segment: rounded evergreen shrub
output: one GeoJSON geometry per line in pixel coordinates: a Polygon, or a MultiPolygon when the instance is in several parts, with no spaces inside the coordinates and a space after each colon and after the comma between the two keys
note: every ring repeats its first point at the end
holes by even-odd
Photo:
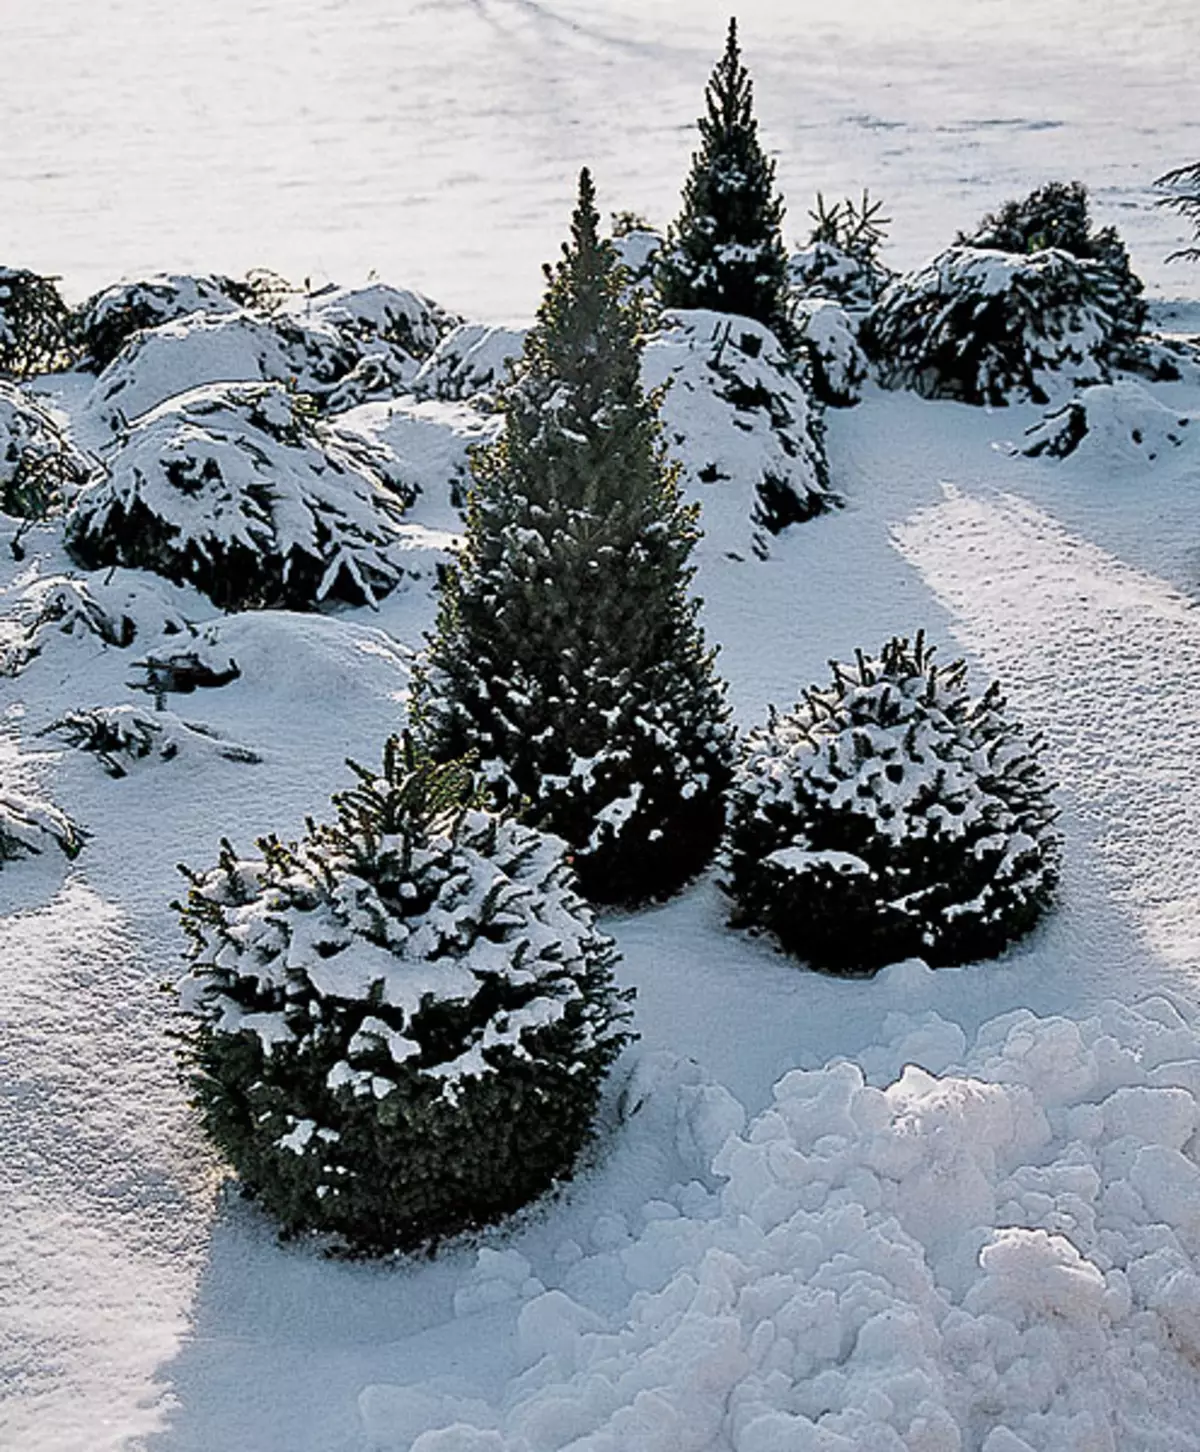
{"type": "Polygon", "coordinates": [[[70,326],[70,311],[61,296],[54,280],[27,270],[0,267],[0,374],[20,379],[52,370],[66,362],[70,326]]]}
{"type": "Polygon", "coordinates": [[[893,638],[875,659],[858,652],[854,665],[832,663],[832,685],[811,688],[788,714],[776,714],[746,739],[732,794],[727,888],[736,903],[734,923],[768,928],[787,950],[830,972],[863,972],[914,955],[938,967],[993,956],[1032,926],[1049,905],[1057,882],[1060,847],[1039,742],[1009,718],[995,682],[980,697],[969,694],[963,660],[941,668],[920,633],[914,642],[893,638]]]}
{"type": "Polygon", "coordinates": [[[393,737],[379,775],[355,766],[358,784],[334,797],[335,824],[309,827],[299,844],[260,840],[261,857],[242,861],[225,842],[216,868],[188,874],[191,885],[182,915],[191,943],[191,970],[183,986],[184,1060],[207,1130],[252,1193],[288,1232],[328,1232],[357,1254],[416,1249],[512,1213],[569,1176],[592,1130],[605,1072],[628,1039],[626,995],[613,985],[614,948],[577,894],[561,841],[485,810],[471,795],[471,771],[461,761],[436,766],[393,737]]]}
{"type": "Polygon", "coordinates": [[[67,495],[87,482],[96,463],[76,448],[55,416],[39,401],[15,386],[0,380],[0,512],[29,520],[42,518],[63,504],[67,495]]]}
{"type": "Polygon", "coordinates": [[[136,333],[197,313],[213,315],[240,311],[240,286],[234,279],[220,275],[198,275],[156,274],[113,284],[92,295],[78,310],[74,324],[76,337],[82,356],[80,365],[98,373],[108,366],[136,333]]]}

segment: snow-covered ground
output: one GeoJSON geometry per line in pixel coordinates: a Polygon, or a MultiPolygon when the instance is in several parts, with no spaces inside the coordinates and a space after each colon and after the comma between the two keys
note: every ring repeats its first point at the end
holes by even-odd
{"type": "MultiPolygon", "coordinates": [[[[908,962],[863,983],[817,977],[725,925],[726,905],[712,876],[664,906],[611,918],[642,1039],[619,1069],[596,1161],[560,1201],[428,1263],[341,1264],[289,1245],[221,1184],[174,1074],[165,983],[180,973],[176,862],[207,866],[221,836],[293,835],[402,720],[412,656],[432,618],[429,568],[373,611],[220,616],[197,594],[119,570],[102,587],[142,632],[127,649],[48,632],[19,676],[0,678],[0,786],[48,798],[92,833],[74,863],[52,850],[0,871],[0,1446],[24,1452],[809,1452],[1185,1452],[1200,1445],[1200,868],[1194,842],[1200,813],[1200,500],[1195,439],[1151,457],[1116,426],[1060,461],[1014,453],[1044,409],[980,410],[869,389],[859,408],[829,415],[831,482],[846,507],[787,531],[758,559],[722,498],[710,509],[697,582],[739,724],[825,675],[825,660],[918,628],[1004,683],[1014,710],[1046,737],[1067,839],[1061,905],[1036,934],[997,962],[932,972],[908,962]],[[197,648],[238,680],[168,702],[221,739],[184,731],[173,760],[146,758],[119,779],[42,729],[70,709],[152,702],[136,664],[178,619],[207,626],[197,648]]],[[[668,217],[727,10],[714,4],[501,0],[183,6],[10,0],[4,15],[5,263],[63,271],[74,294],[138,268],[276,268],[353,283],[372,268],[478,319],[525,317],[563,230],[576,167],[595,164],[607,203],[668,217]]],[[[913,264],[998,201],[1052,175],[1082,175],[1158,291],[1197,293],[1197,273],[1160,262],[1182,230],[1145,195],[1153,174],[1200,151],[1185,103],[1200,14],[1183,0],[1128,6],[1058,0],[823,6],[751,0],[739,10],[762,117],[798,229],[811,192],[873,188],[895,219],[889,261],[913,264]]],[[[455,403],[368,404],[345,421],[409,454],[419,520],[442,539],[466,442],[487,429],[455,403]]],[[[32,533],[23,563],[12,559],[0,536],[0,615],[9,616],[66,562],[53,530],[32,533]]],[[[85,379],[46,385],[90,447],[85,379]]],[[[1200,415],[1200,384],[1143,385],[1175,417],[1200,415]]]]}

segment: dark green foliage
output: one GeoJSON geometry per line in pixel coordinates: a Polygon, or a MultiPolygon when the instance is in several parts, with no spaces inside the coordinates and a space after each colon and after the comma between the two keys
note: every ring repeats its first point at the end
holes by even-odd
{"type": "Polygon", "coordinates": [[[987,213],[973,233],[959,233],[957,244],[1024,255],[1055,248],[1084,262],[1092,263],[1109,274],[1111,288],[1120,301],[1116,313],[1131,338],[1141,330],[1145,319],[1145,304],[1141,297],[1143,284],[1132,272],[1128,253],[1114,226],[1093,230],[1087,189],[1080,181],[1048,183],[1021,199],[1008,201],[995,213],[987,213]]]}
{"type": "Polygon", "coordinates": [[[309,826],[300,844],[260,840],[261,857],[243,862],[225,842],[216,869],[194,874],[182,914],[194,961],[184,988],[184,1062],[208,1131],[253,1194],[288,1232],[328,1232],[357,1254],[418,1249],[510,1214],[570,1175],[592,1130],[604,1075],[626,1040],[627,999],[612,983],[613,948],[577,895],[559,842],[482,809],[472,792],[472,773],[462,761],[437,766],[393,737],[379,774],[354,766],[358,784],[334,797],[335,822],[309,826]]]}
{"type": "MultiPolygon", "coordinates": [[[[1159,199],[1158,205],[1177,211],[1192,225],[1196,242],[1200,244],[1200,161],[1171,170],[1156,179],[1155,186],[1167,190],[1170,194],[1159,199]]],[[[1200,261],[1200,245],[1193,245],[1175,251],[1168,256],[1168,261],[1177,260],[1200,261]]]]}
{"type": "Polygon", "coordinates": [[[61,296],[53,279],[25,270],[0,267],[0,374],[22,379],[64,366],[68,357],[70,311],[61,296]]]}
{"type": "Polygon", "coordinates": [[[622,302],[623,275],[611,243],[599,239],[593,187],[584,171],[569,244],[555,270],[504,401],[505,432],[497,445],[476,455],[466,539],[461,555],[444,577],[438,622],[417,692],[417,720],[430,749],[441,759],[476,752],[501,802],[568,840],[585,895],[604,902],[644,900],[671,892],[705,865],[720,835],[730,747],[723,696],[687,594],[698,514],[682,502],[677,469],[666,461],[655,398],[646,396],[639,383],[641,315],[637,303],[622,302]]]}
{"type": "Polygon", "coordinates": [[[682,209],[660,254],[656,279],[664,307],[709,310],[751,317],[771,328],[785,345],[791,340],[788,319],[788,265],[781,229],[785,206],[775,189],[775,165],[762,150],[752,109],[752,86],[741,58],[735,21],[731,18],[726,49],[706,88],[706,114],[698,120],[701,142],[683,190],[682,209]]]}
{"type": "Polygon", "coordinates": [[[910,955],[936,966],[991,957],[1034,925],[1051,901],[1058,876],[1059,845],[1037,738],[1030,738],[1005,715],[1005,703],[995,683],[980,698],[968,695],[963,661],[939,668],[919,633],[914,644],[894,638],[875,660],[858,653],[854,665],[832,663],[833,685],[808,690],[797,707],[749,735],[732,794],[728,889],[736,904],[735,923],[766,927],[790,952],[834,972],[867,972],[910,955]]]}

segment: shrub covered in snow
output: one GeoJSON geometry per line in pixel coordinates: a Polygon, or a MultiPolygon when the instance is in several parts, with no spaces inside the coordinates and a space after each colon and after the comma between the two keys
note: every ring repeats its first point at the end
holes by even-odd
{"type": "Polygon", "coordinates": [[[1028,429],[1022,452],[1031,457],[1063,458],[1076,452],[1109,462],[1118,459],[1151,463],[1171,454],[1193,440],[1197,432],[1189,415],[1167,407],[1135,381],[1122,380],[1112,384],[1100,384],[1086,389],[1028,429]]]}
{"type": "Polygon", "coordinates": [[[665,313],[661,327],[647,338],[642,377],[647,389],[667,388],[661,405],[668,452],[682,467],[687,496],[702,504],[705,531],[727,550],[744,541],[744,549],[764,557],[769,551],[769,536],[789,525],[812,518],[833,506],[820,412],[810,394],[811,377],[804,364],[786,352],[768,328],[747,318],[700,311],[665,313]]]}
{"type": "Polygon", "coordinates": [[[1027,399],[1043,403],[1061,386],[1104,381],[1118,352],[1132,339],[1124,287],[1107,266],[1052,249],[1025,255],[957,245],[889,285],[864,323],[862,338],[885,386],[910,388],[927,398],[944,398],[994,406],[1027,399]]]}
{"type": "Polygon", "coordinates": [[[569,244],[556,268],[503,405],[504,435],[472,459],[476,480],[462,552],[443,576],[437,627],[417,686],[417,721],[431,750],[442,759],[476,753],[501,802],[568,840],[585,895],[596,901],[641,901],[672,892],[707,863],[720,837],[730,753],[727,707],[688,592],[697,513],[686,505],[661,443],[657,401],[639,382],[641,310],[623,301],[623,278],[610,243],[598,237],[593,185],[584,171],[569,244]]]}
{"type": "Polygon", "coordinates": [[[468,798],[471,772],[460,762],[435,767],[392,739],[380,775],[356,767],[358,785],[334,797],[336,823],[309,827],[300,844],[260,841],[261,857],[243,861],[226,842],[216,868],[188,874],[191,886],[183,913],[193,962],[182,992],[187,1023],[185,1058],[207,1129],[244,1182],[288,1232],[329,1231],[357,1252],[411,1250],[512,1213],[569,1175],[592,1129],[604,1074],[626,1040],[624,998],[611,979],[614,950],[576,893],[560,842],[484,810],[468,798]]]}
{"type": "Polygon", "coordinates": [[[818,192],[815,209],[809,213],[814,224],[805,247],[797,250],[789,261],[790,288],[799,299],[822,299],[835,301],[856,312],[871,307],[893,275],[880,260],[879,251],[889,219],[881,217],[882,203],[872,202],[866,190],[857,204],[852,197],[828,206],[818,192]]]}
{"type": "Polygon", "coordinates": [[[69,745],[95,755],[108,775],[118,779],[127,776],[130,763],[151,759],[169,762],[182,752],[201,751],[238,763],[258,763],[261,759],[253,750],[225,740],[205,725],[184,721],[168,711],[149,711],[141,707],[129,704],[71,711],[40,731],[39,735],[55,734],[69,745]]]}
{"type": "Polygon", "coordinates": [[[331,601],[372,602],[395,587],[404,573],[393,556],[405,502],[383,486],[367,444],[332,434],[312,417],[302,398],[274,382],[204,386],[170,399],[125,428],[108,454],[109,477],[82,491],[68,515],[66,538],[71,553],[89,569],[116,563],[153,570],[178,582],[191,582],[226,610],[282,605],[303,610],[331,601]]]}
{"type": "Polygon", "coordinates": [[[521,356],[524,339],[524,332],[502,327],[464,323],[447,334],[424,362],[412,382],[412,391],[420,397],[455,402],[469,399],[484,400],[494,404],[499,390],[509,379],[509,364],[521,356]]]}
{"type": "Polygon", "coordinates": [[[0,375],[6,374],[19,379],[54,369],[66,361],[69,338],[70,311],[63,300],[53,279],[25,270],[0,267],[0,375]]]}
{"type": "Polygon", "coordinates": [[[0,864],[40,853],[49,845],[56,846],[71,860],[82,850],[87,834],[66,815],[53,806],[17,793],[0,788],[0,864]]]}
{"type": "Polygon", "coordinates": [[[0,381],[0,510],[10,515],[29,519],[40,518],[62,503],[69,492],[85,483],[96,464],[75,447],[54,415],[39,401],[13,385],[0,381]]]}
{"type": "Polygon", "coordinates": [[[861,387],[870,372],[867,359],[859,343],[857,326],[843,307],[836,302],[817,296],[798,301],[794,314],[794,322],[799,341],[807,347],[811,368],[813,392],[821,402],[834,407],[850,407],[861,401],[861,387]]]}
{"type": "Polygon", "coordinates": [[[913,955],[939,966],[992,956],[1034,924],[1051,901],[1058,874],[1059,845],[1038,741],[1009,719],[997,684],[977,698],[969,694],[962,660],[940,668],[919,633],[914,644],[894,638],[875,659],[859,653],[854,664],[832,664],[833,683],[808,690],[799,705],[748,735],[732,793],[728,883],[738,924],[765,926],[790,952],[832,971],[864,971],[913,955]]]}
{"type": "Polygon", "coordinates": [[[78,310],[74,324],[77,342],[82,354],[82,365],[98,373],[115,359],[135,333],[196,313],[212,315],[239,311],[243,298],[239,291],[242,286],[231,278],[218,275],[157,274],[113,284],[92,295],[78,310]]]}

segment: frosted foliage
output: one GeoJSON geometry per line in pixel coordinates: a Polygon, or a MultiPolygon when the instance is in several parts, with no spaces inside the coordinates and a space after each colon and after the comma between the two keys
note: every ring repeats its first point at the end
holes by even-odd
{"type": "Polygon", "coordinates": [[[748,734],[733,792],[729,883],[742,922],[769,927],[789,949],[819,965],[841,970],[867,969],[917,953],[941,964],[991,955],[1034,923],[1048,902],[1057,879],[1058,841],[1050,826],[1055,816],[1039,761],[1041,743],[1008,719],[998,685],[973,699],[961,660],[941,669],[918,635],[915,647],[896,639],[875,659],[859,656],[853,664],[833,664],[833,685],[809,690],[796,708],[748,734]]]}
{"type": "Polygon", "coordinates": [[[575,890],[560,840],[445,797],[444,779],[469,780],[458,765],[437,768],[400,762],[393,741],[380,778],[359,769],[360,788],[337,796],[338,826],[314,827],[291,848],[267,838],[261,858],[239,859],[226,843],[217,868],[193,874],[184,921],[192,941],[192,967],[182,989],[184,1010],[196,1024],[196,1061],[210,1129],[248,1183],[290,1227],[328,1228],[364,1249],[406,1248],[516,1209],[569,1170],[590,1126],[600,1077],[625,1039],[610,969],[615,952],[575,890]]]}
{"type": "Polygon", "coordinates": [[[412,384],[412,391],[422,397],[452,402],[473,399],[494,403],[497,392],[508,380],[510,363],[521,356],[525,336],[523,331],[509,328],[463,323],[447,334],[423,363],[412,384]]]}
{"type": "Polygon", "coordinates": [[[65,493],[84,484],[96,463],[73,445],[61,423],[43,403],[16,386],[0,379],[0,510],[15,516],[40,516],[63,499],[65,493]]]}
{"type": "Polygon", "coordinates": [[[869,309],[893,275],[875,259],[857,255],[834,243],[827,241],[816,241],[793,253],[789,260],[789,283],[798,300],[820,299],[836,301],[851,310],[869,309]]]}
{"type": "Polygon", "coordinates": [[[48,846],[56,846],[69,858],[74,858],[82,848],[86,834],[60,810],[45,802],[0,787],[0,865],[24,857],[40,855],[48,846]]]}
{"type": "Polygon", "coordinates": [[[911,388],[923,396],[994,405],[1029,400],[1042,403],[1067,387],[1107,380],[1116,354],[1131,339],[1122,288],[1109,269],[1053,248],[1024,255],[957,245],[889,285],[866,321],[866,340],[885,386],[911,388]]]}
{"type": "Polygon", "coordinates": [[[1062,458],[1077,452],[1081,460],[1152,464],[1193,443],[1197,431],[1189,415],[1164,405],[1139,383],[1128,380],[1091,386],[1027,430],[1022,450],[1026,455],[1062,458]]]}
{"type": "Polygon", "coordinates": [[[81,493],[68,517],[67,538],[72,552],[89,567],[118,563],[152,569],[172,579],[190,581],[226,608],[282,604],[301,609],[337,599],[369,604],[395,587],[403,574],[394,554],[403,536],[402,500],[383,486],[367,442],[334,435],[312,421],[297,398],[279,384],[224,384],[199,388],[173,398],[125,428],[105,455],[110,476],[81,493]]]}
{"type": "Polygon", "coordinates": [[[812,368],[814,391],[823,402],[835,407],[849,407],[860,401],[862,386],[870,371],[867,360],[858,340],[857,325],[842,306],[828,299],[814,298],[800,301],[795,309],[794,322],[799,339],[807,345],[812,368]]]}
{"type": "MultiPolygon", "coordinates": [[[[605,1262],[607,1302],[553,1288],[526,1301],[517,1320],[522,1369],[496,1407],[457,1406],[463,1447],[472,1421],[494,1452],[628,1452],[876,1452],[1118,1452],[1126,1446],[1185,1448],[1172,1426],[1174,1386],[1188,1382],[1200,1344],[1196,1132],[1200,1034],[1194,1020],[1157,998],[1130,1007],[1109,1003],[1081,1023],[1018,1011],[986,1023],[958,1065],[937,1076],[912,1064],[877,1088],[850,1062],[789,1073],[775,1085],[772,1104],[742,1131],[734,1123],[712,1164],[723,1184],[714,1207],[683,1213],[678,1192],[605,1262]]],[[[392,1447],[388,1413],[407,1411],[399,1388],[374,1387],[359,1400],[372,1438],[392,1447]]],[[[414,1446],[439,1446],[431,1429],[414,1446]]]]}
{"type": "Polygon", "coordinates": [[[677,311],[664,314],[662,329],[647,338],[642,381],[649,390],[667,385],[661,412],[669,455],[683,465],[683,485],[688,498],[701,502],[705,535],[744,556],[769,554],[769,536],[792,522],[803,521],[832,507],[819,409],[809,394],[807,374],[795,365],[766,326],[749,319],[703,311],[677,311]]]}

